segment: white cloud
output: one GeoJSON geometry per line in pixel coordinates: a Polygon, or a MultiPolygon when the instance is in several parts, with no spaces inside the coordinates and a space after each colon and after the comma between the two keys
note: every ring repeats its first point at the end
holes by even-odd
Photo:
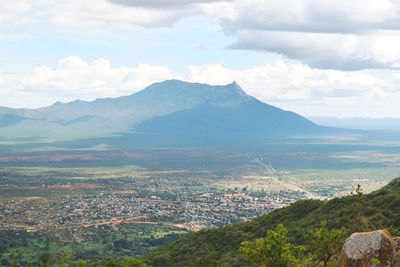
{"type": "Polygon", "coordinates": [[[222,25],[226,33],[236,38],[236,42],[230,48],[257,50],[277,53],[285,55],[291,58],[300,60],[314,67],[340,69],[389,68],[397,68],[400,61],[400,2],[396,0],[344,0],[328,1],[306,0],[241,0],[230,4],[229,12],[215,11],[209,14],[219,17],[222,25]]]}
{"type": "Polygon", "coordinates": [[[0,21],[6,21],[13,26],[40,26],[45,28],[88,29],[130,29],[135,26],[144,27],[168,27],[178,20],[182,18],[201,14],[202,4],[208,4],[223,1],[232,1],[230,0],[184,0],[162,1],[158,0],[142,1],[114,0],[91,0],[69,1],[37,0],[33,1],[25,0],[17,0],[11,1],[0,0],[0,21]]]}
{"type": "Polygon", "coordinates": [[[169,8],[173,7],[182,6],[193,5],[203,3],[222,2],[233,1],[231,0],[167,0],[169,1],[161,0],[148,0],[144,1],[140,0],[107,0],[110,2],[128,6],[145,7],[149,7],[158,9],[161,8],[169,8]]]}
{"type": "Polygon", "coordinates": [[[133,26],[150,27],[166,27],[183,17],[192,15],[192,11],[188,9],[179,9],[159,10],[140,7],[128,7],[107,2],[103,0],[98,1],[90,0],[82,0],[78,2],[62,1],[57,1],[55,5],[50,6],[41,14],[42,18],[47,20],[46,23],[52,25],[67,28],[116,28],[127,29],[133,26]]]}
{"type": "Polygon", "coordinates": [[[237,41],[231,48],[248,49],[263,51],[272,51],[286,56],[290,58],[301,60],[311,66],[321,68],[328,68],[348,70],[353,70],[369,68],[398,68],[400,61],[400,34],[392,31],[378,32],[372,35],[338,34],[291,32],[263,31],[255,30],[245,30],[236,33],[237,41]]]}
{"type": "Polygon", "coordinates": [[[184,17],[204,15],[219,23],[226,34],[237,40],[230,46],[231,48],[263,51],[281,54],[293,59],[299,60],[313,67],[349,70],[371,68],[400,68],[400,0],[337,0],[333,1],[307,0],[174,0],[170,1],[156,0],[141,1],[137,0],[91,0],[69,1],[39,0],[34,1],[24,0],[5,1],[0,0],[0,21],[5,25],[15,27],[22,31],[28,27],[51,29],[73,29],[84,34],[90,29],[108,31],[121,30],[130,30],[136,27],[170,27],[175,22],[184,17]]]}
{"type": "Polygon", "coordinates": [[[307,0],[242,0],[231,3],[234,16],[227,17],[223,14],[220,14],[226,24],[226,30],[230,27],[234,32],[238,29],[254,29],[270,31],[316,32],[333,33],[360,33],[372,30],[390,30],[399,29],[400,13],[399,15],[400,2],[388,0],[343,0],[329,1],[307,0]]]}
{"type": "Polygon", "coordinates": [[[13,20],[19,16],[21,16],[25,14],[31,10],[31,5],[28,1],[24,0],[6,1],[8,0],[0,0],[0,22],[8,21],[13,20]]]}
{"type": "Polygon", "coordinates": [[[238,70],[227,68],[220,64],[210,64],[188,67],[188,80],[217,84],[223,84],[236,80],[246,92],[265,102],[306,115],[319,115],[347,117],[352,116],[369,116],[374,117],[387,116],[398,117],[398,101],[400,101],[400,90],[397,86],[400,82],[400,76],[395,72],[389,72],[383,76],[369,71],[358,71],[348,72],[344,71],[315,69],[301,63],[278,60],[273,63],[257,66],[243,70],[238,70]]]}
{"type": "Polygon", "coordinates": [[[265,102],[306,115],[327,115],[347,117],[360,116],[380,117],[385,116],[398,117],[398,104],[400,100],[400,74],[395,71],[353,71],[323,70],[310,67],[300,62],[279,60],[245,69],[232,69],[218,63],[188,66],[184,73],[178,74],[171,72],[167,67],[142,64],[132,67],[123,66],[113,67],[108,60],[101,58],[88,63],[79,57],[68,57],[60,60],[55,67],[38,67],[27,73],[0,73],[0,105],[4,106],[25,107],[34,107],[48,105],[58,101],[71,101],[77,99],[91,100],[101,97],[113,97],[130,94],[146,87],[151,83],[173,78],[182,79],[190,81],[217,84],[225,84],[236,80],[247,93],[265,102]]]}
{"type": "Polygon", "coordinates": [[[38,67],[34,69],[29,73],[21,74],[0,73],[0,88],[4,88],[0,91],[0,105],[10,105],[18,107],[34,107],[52,104],[57,101],[71,101],[76,99],[89,100],[105,97],[114,97],[132,93],[145,87],[151,83],[171,78],[175,78],[166,67],[144,64],[140,64],[135,67],[112,67],[110,62],[103,58],[98,59],[91,62],[87,62],[78,57],[68,57],[60,60],[54,68],[48,67],[38,67]],[[31,102],[31,96],[38,101],[31,102]],[[14,100],[10,101],[10,99],[19,99],[16,104],[14,100]]]}

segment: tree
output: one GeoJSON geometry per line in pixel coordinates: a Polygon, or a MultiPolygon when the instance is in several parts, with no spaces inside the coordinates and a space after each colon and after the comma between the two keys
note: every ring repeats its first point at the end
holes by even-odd
{"type": "Polygon", "coordinates": [[[131,257],[130,257],[122,260],[122,265],[120,266],[127,267],[150,267],[146,264],[145,264],[143,260],[137,258],[131,257]]]}
{"type": "Polygon", "coordinates": [[[324,267],[326,267],[329,261],[332,257],[340,252],[341,248],[344,243],[346,235],[346,231],[343,229],[328,229],[326,221],[322,221],[320,227],[314,229],[310,231],[306,237],[306,239],[308,242],[308,248],[316,264],[315,265],[322,263],[324,267]]]}
{"type": "Polygon", "coordinates": [[[210,253],[205,254],[207,255],[203,255],[199,257],[198,257],[191,262],[188,267],[201,267],[205,266],[210,267],[215,267],[219,266],[217,262],[217,259],[214,254],[210,253]]]}
{"type": "Polygon", "coordinates": [[[269,230],[264,238],[257,239],[253,242],[246,241],[241,243],[240,251],[249,257],[254,266],[261,267],[294,267],[300,265],[302,254],[305,249],[304,247],[291,244],[288,240],[288,232],[284,225],[278,224],[274,230],[269,230]]]}
{"type": "Polygon", "coordinates": [[[48,252],[44,252],[40,254],[37,261],[37,267],[52,267],[53,265],[53,260],[51,256],[48,252]]]}
{"type": "MultiPolygon", "coordinates": [[[[369,224],[368,216],[367,218],[364,214],[365,206],[365,197],[363,193],[363,190],[360,184],[358,184],[355,191],[355,199],[352,206],[352,211],[354,215],[354,218],[349,227],[350,232],[364,232],[372,229],[369,224]]],[[[354,195],[352,191],[351,193],[353,195],[354,195]]]]}
{"type": "Polygon", "coordinates": [[[58,266],[61,267],[69,267],[71,262],[73,261],[74,257],[74,256],[71,250],[69,250],[65,249],[58,263],[58,266]]]}
{"type": "Polygon", "coordinates": [[[131,257],[127,257],[129,258],[119,259],[108,259],[105,265],[107,267],[150,267],[142,260],[137,258],[131,257]]]}
{"type": "Polygon", "coordinates": [[[11,267],[14,267],[19,266],[19,263],[22,257],[23,253],[23,251],[21,250],[15,250],[11,252],[8,257],[8,262],[9,262],[11,267]]]}
{"type": "Polygon", "coordinates": [[[76,267],[84,267],[88,266],[88,262],[87,260],[79,259],[75,264],[76,267]]]}

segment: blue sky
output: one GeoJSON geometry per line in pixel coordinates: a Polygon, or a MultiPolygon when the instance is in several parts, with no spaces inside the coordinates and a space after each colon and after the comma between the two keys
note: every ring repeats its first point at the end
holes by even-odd
{"type": "Polygon", "coordinates": [[[59,59],[73,55],[89,61],[105,57],[117,65],[133,65],[145,62],[150,64],[173,65],[175,70],[182,71],[188,64],[203,64],[211,62],[220,62],[239,69],[262,63],[271,58],[276,58],[281,56],[253,51],[242,51],[226,48],[234,41],[232,37],[223,34],[222,30],[219,26],[212,23],[206,18],[201,16],[196,16],[179,20],[171,26],[159,28],[134,28],[112,32],[99,29],[91,29],[83,32],[79,31],[57,30],[28,31],[22,30],[20,33],[21,39],[2,40],[0,45],[1,49],[0,53],[3,68],[27,68],[37,66],[41,64],[54,65],[59,59]]]}
{"type": "Polygon", "coordinates": [[[0,0],[0,106],[35,108],[45,106],[57,101],[90,100],[101,97],[114,97],[135,92],[154,82],[172,78],[215,84],[222,84],[236,80],[246,92],[268,103],[309,116],[340,116],[399,117],[400,84],[400,5],[397,1],[383,0],[318,1],[308,0],[175,0],[168,1],[156,0],[143,1],[133,0],[87,0],[63,2],[51,0],[17,0],[12,2],[0,0]]]}

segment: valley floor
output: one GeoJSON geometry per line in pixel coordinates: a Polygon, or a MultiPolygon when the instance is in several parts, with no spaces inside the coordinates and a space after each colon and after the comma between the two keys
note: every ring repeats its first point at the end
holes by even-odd
{"type": "Polygon", "coordinates": [[[121,256],[142,255],[147,251],[171,241],[183,234],[206,228],[214,228],[240,221],[247,221],[301,199],[328,199],[336,196],[349,194],[360,183],[366,192],[378,188],[400,173],[400,150],[378,151],[354,151],[344,147],[327,153],[320,147],[305,152],[302,147],[292,147],[288,149],[244,152],[238,151],[165,150],[95,151],[68,150],[60,151],[36,151],[8,153],[0,153],[0,230],[3,238],[0,250],[4,257],[18,250],[25,251],[27,260],[32,259],[34,252],[62,242],[63,248],[84,254],[85,258],[96,259],[107,257],[107,249],[121,256]],[[7,237],[16,234],[21,238],[11,239],[7,237]]]}

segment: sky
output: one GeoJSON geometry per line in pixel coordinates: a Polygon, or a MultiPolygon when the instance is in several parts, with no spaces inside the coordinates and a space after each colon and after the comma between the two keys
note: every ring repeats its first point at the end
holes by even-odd
{"type": "Polygon", "coordinates": [[[155,82],[171,79],[175,79],[212,84],[226,84],[235,81],[249,94],[267,103],[308,116],[365,117],[400,117],[400,0],[169,0],[72,0],[68,1],[46,0],[0,0],[0,106],[19,108],[34,108],[46,106],[58,101],[66,102],[78,99],[87,100],[132,94],[155,82]]]}

